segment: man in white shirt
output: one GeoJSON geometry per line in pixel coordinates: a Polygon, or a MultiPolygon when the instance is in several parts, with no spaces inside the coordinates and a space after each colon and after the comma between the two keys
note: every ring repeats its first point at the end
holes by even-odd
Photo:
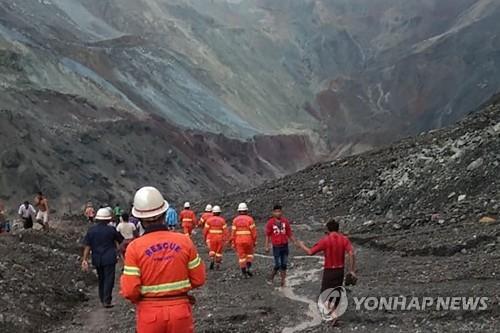
{"type": "Polygon", "coordinates": [[[33,227],[33,217],[35,216],[36,212],[35,208],[27,201],[26,201],[19,207],[18,214],[21,218],[23,222],[24,229],[28,229],[33,227]]]}
{"type": "Polygon", "coordinates": [[[125,255],[125,252],[128,245],[135,237],[137,228],[134,224],[129,222],[129,215],[126,213],[122,213],[120,220],[120,222],[116,228],[117,231],[123,236],[124,240],[121,245],[122,254],[125,255]]]}

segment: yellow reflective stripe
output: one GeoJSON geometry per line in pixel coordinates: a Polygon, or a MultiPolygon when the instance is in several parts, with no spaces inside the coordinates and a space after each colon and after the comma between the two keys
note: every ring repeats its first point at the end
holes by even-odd
{"type": "Polygon", "coordinates": [[[228,227],[225,225],[223,225],[223,229],[226,229],[228,227]]]}
{"type": "Polygon", "coordinates": [[[251,225],[250,226],[251,230],[252,229],[256,227],[256,226],[257,225],[253,224],[251,225]]]}
{"type": "Polygon", "coordinates": [[[190,218],[189,218],[185,218],[181,220],[184,222],[190,222],[194,220],[190,218]]]}
{"type": "Polygon", "coordinates": [[[237,230],[236,235],[249,235],[252,233],[249,231],[238,231],[237,230]]]}
{"type": "Polygon", "coordinates": [[[241,263],[246,261],[246,257],[245,259],[239,259],[240,264],[241,263]]]}
{"type": "Polygon", "coordinates": [[[123,274],[125,275],[136,276],[140,276],[140,269],[138,267],[130,266],[124,266],[123,274]]]}
{"type": "Polygon", "coordinates": [[[224,233],[223,232],[223,230],[209,230],[209,233],[220,234],[224,233]]]}
{"type": "Polygon", "coordinates": [[[158,293],[175,291],[191,287],[191,284],[189,279],[185,280],[175,282],[156,285],[145,286],[141,286],[141,292],[142,294],[151,293],[158,293]]]}
{"type": "Polygon", "coordinates": [[[193,269],[197,267],[201,264],[201,260],[199,256],[197,256],[197,257],[188,263],[188,269],[193,269]]]}

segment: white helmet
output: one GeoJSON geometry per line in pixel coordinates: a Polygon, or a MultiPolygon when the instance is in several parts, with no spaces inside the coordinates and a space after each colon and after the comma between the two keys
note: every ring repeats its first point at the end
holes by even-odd
{"type": "Polygon", "coordinates": [[[136,218],[142,219],[146,219],[155,217],[160,215],[167,211],[169,205],[167,201],[163,197],[161,193],[156,188],[152,187],[143,187],[136,192],[134,199],[134,205],[132,213],[136,218]]]}
{"type": "Polygon", "coordinates": [[[213,207],[212,212],[215,213],[221,213],[221,209],[219,205],[218,207],[217,205],[213,207]]]}
{"type": "Polygon", "coordinates": [[[248,207],[246,203],[240,203],[238,206],[238,212],[243,212],[248,211],[248,207]]]}
{"type": "Polygon", "coordinates": [[[96,220],[103,221],[108,221],[113,219],[113,215],[111,211],[107,208],[100,208],[97,212],[95,218],[96,220]]]}
{"type": "Polygon", "coordinates": [[[210,204],[206,205],[205,211],[208,212],[212,212],[213,207],[211,206],[213,205],[210,204]]]}
{"type": "Polygon", "coordinates": [[[189,202],[185,202],[184,204],[184,208],[190,208],[190,203],[189,202]]]}

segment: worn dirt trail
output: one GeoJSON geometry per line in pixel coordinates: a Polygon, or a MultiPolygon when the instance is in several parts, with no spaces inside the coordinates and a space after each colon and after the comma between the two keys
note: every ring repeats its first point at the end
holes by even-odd
{"type": "MultiPolygon", "coordinates": [[[[323,258],[314,256],[295,256],[289,259],[293,261],[299,261],[306,260],[317,263],[318,268],[310,269],[306,269],[299,267],[290,274],[288,278],[286,287],[280,289],[284,296],[294,302],[299,302],[307,304],[308,309],[306,314],[309,318],[294,326],[284,328],[282,333],[291,333],[300,332],[305,329],[317,326],[323,321],[320,314],[317,310],[316,300],[310,297],[299,294],[296,289],[308,281],[315,282],[322,271],[323,258]]],[[[265,255],[257,254],[256,256],[264,259],[273,260],[273,257],[265,255]]]]}
{"type": "Polygon", "coordinates": [[[119,290],[119,286],[118,281],[119,277],[119,273],[117,270],[117,279],[113,293],[113,301],[114,307],[110,309],[103,308],[99,300],[97,288],[92,288],[89,292],[89,301],[75,311],[72,320],[49,332],[56,333],[84,333],[107,332],[135,332],[133,325],[130,325],[135,315],[133,307],[118,294],[119,290]]]}
{"type": "MultiPolygon", "coordinates": [[[[319,257],[312,257],[299,255],[295,256],[291,255],[290,260],[293,266],[290,270],[286,288],[270,287],[263,281],[266,275],[263,270],[257,268],[257,273],[262,279],[254,281],[253,287],[271,298],[271,292],[285,299],[289,299],[298,312],[288,324],[272,330],[272,332],[292,333],[299,332],[319,326],[322,322],[321,317],[316,308],[316,296],[321,276],[323,258],[319,257]],[[305,308],[300,306],[305,304],[305,308]]],[[[72,319],[48,332],[55,333],[84,333],[107,332],[135,332],[134,325],[135,313],[133,307],[118,294],[119,288],[119,271],[117,271],[117,281],[115,285],[113,300],[114,308],[110,309],[103,309],[99,301],[96,287],[88,293],[89,301],[82,306],[76,309],[72,319]]],[[[233,253],[229,252],[224,264],[223,271],[217,272],[208,272],[208,278],[213,281],[223,279],[220,275],[235,274],[228,277],[234,282],[239,279],[235,273],[233,253]]],[[[257,254],[258,264],[264,267],[271,267],[273,258],[269,255],[257,254]]],[[[197,306],[201,308],[211,308],[216,311],[219,304],[206,304],[202,295],[197,306]]],[[[201,294],[208,294],[212,298],[220,292],[206,286],[201,294]]],[[[212,328],[208,329],[203,326],[196,331],[203,332],[220,332],[212,328]]],[[[204,320],[203,316],[196,315],[195,319],[200,322],[204,320]]],[[[359,258],[361,265],[365,261],[364,255],[359,258]]],[[[233,314],[231,318],[239,316],[237,314],[233,314]]]]}
{"type": "MultiPolygon", "coordinates": [[[[272,264],[272,257],[257,254],[254,269],[255,276],[251,279],[242,279],[237,268],[237,259],[232,249],[226,252],[221,271],[207,271],[207,286],[193,292],[198,301],[194,309],[196,332],[215,333],[241,333],[270,332],[274,333],[319,332],[328,332],[332,330],[330,324],[322,321],[315,307],[319,291],[322,265],[319,258],[302,256],[296,249],[291,248],[290,267],[287,287],[270,286],[265,282],[272,264]]],[[[477,280],[473,271],[464,276],[464,271],[475,267],[463,266],[464,258],[473,263],[481,260],[479,253],[446,257],[426,256],[403,256],[393,251],[383,251],[367,246],[362,247],[356,246],[359,284],[351,289],[350,297],[390,295],[423,296],[441,296],[454,295],[461,290],[468,296],[494,296],[498,286],[497,278],[477,280]]],[[[498,310],[497,304],[492,297],[490,307],[487,311],[474,313],[474,322],[468,313],[421,311],[393,312],[356,310],[350,298],[348,311],[341,317],[335,330],[341,332],[407,332],[426,325],[432,320],[434,329],[428,332],[470,331],[495,332],[491,325],[498,310]]],[[[118,295],[118,283],[115,288],[114,309],[103,309],[98,303],[96,290],[89,293],[90,301],[75,311],[73,319],[48,332],[57,333],[134,332],[135,313],[132,306],[118,295]]],[[[205,249],[199,248],[202,257],[208,262],[205,249]]]]}

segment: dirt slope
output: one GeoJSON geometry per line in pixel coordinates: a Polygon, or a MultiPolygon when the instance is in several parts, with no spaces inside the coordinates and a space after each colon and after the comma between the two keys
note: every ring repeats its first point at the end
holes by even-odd
{"type": "MultiPolygon", "coordinates": [[[[263,254],[262,227],[273,202],[281,202],[292,220],[296,236],[310,245],[323,235],[323,223],[333,216],[342,221],[342,228],[354,242],[359,259],[359,284],[351,289],[351,297],[388,296],[423,297],[476,296],[488,298],[487,309],[482,311],[379,311],[357,310],[351,301],[348,311],[340,320],[339,332],[497,332],[497,323],[500,312],[498,293],[500,270],[500,226],[498,222],[500,145],[500,98],[496,97],[479,111],[453,127],[428,133],[373,152],[313,166],[297,174],[267,183],[253,190],[211,200],[224,206],[224,215],[230,220],[238,202],[247,200],[258,222],[260,237],[255,265],[256,275],[251,281],[240,278],[234,253],[228,251],[221,271],[209,272],[207,286],[195,292],[198,302],[195,311],[197,332],[332,332],[331,326],[318,320],[314,305],[318,294],[321,264],[317,258],[302,258],[300,252],[293,247],[287,288],[281,289],[265,284],[272,260],[263,254]]],[[[43,320],[47,332],[90,332],[95,329],[113,331],[133,332],[133,309],[121,299],[110,314],[89,306],[96,303],[92,288],[84,288],[91,301],[72,312],[72,307],[84,298],[74,281],[85,281],[78,271],[78,263],[58,260],[57,255],[37,256],[50,248],[60,248],[69,253],[75,253],[75,240],[58,241],[60,236],[35,236],[23,244],[15,237],[2,237],[0,262],[5,269],[0,271],[7,283],[0,284],[3,289],[2,308],[9,316],[0,324],[13,332],[34,331],[43,320]],[[24,304],[36,304],[42,299],[51,310],[22,307],[14,295],[18,288],[34,288],[21,295],[24,304]],[[17,263],[24,279],[40,276],[27,286],[19,282],[17,267],[17,263]],[[45,242],[45,250],[34,252],[36,242],[45,242]],[[43,266],[31,265],[32,261],[42,262],[51,267],[50,272],[43,266]],[[68,274],[59,282],[52,274],[68,274]],[[16,251],[27,251],[28,255],[20,257],[16,251]],[[26,320],[17,322],[18,315],[26,320]]],[[[207,254],[198,233],[195,238],[205,261],[207,254]]]]}

